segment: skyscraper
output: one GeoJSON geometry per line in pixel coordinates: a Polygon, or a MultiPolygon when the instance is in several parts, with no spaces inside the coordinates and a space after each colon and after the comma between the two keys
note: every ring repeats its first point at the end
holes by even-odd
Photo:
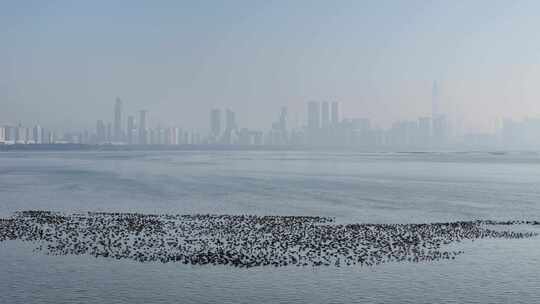
{"type": "Polygon", "coordinates": [[[5,128],[0,126],[0,144],[4,144],[6,140],[6,135],[5,128]]]}
{"type": "Polygon", "coordinates": [[[330,111],[329,104],[327,101],[323,101],[325,102],[322,102],[321,113],[322,128],[327,128],[330,124],[330,111]]]}
{"type": "Polygon", "coordinates": [[[230,144],[234,143],[234,139],[236,134],[237,126],[235,117],[235,113],[229,109],[227,109],[225,113],[226,113],[225,118],[225,129],[224,133],[222,137],[222,142],[230,144]]]}
{"type": "Polygon", "coordinates": [[[139,132],[139,137],[138,144],[147,144],[148,142],[147,137],[148,139],[147,132],[147,117],[148,111],[144,110],[141,110],[140,113],[138,128],[139,132]]]}
{"type": "Polygon", "coordinates": [[[43,141],[43,135],[41,126],[37,125],[33,127],[33,139],[35,144],[41,144],[43,141]]]}
{"type": "Polygon", "coordinates": [[[310,101],[308,104],[308,128],[311,130],[315,130],[320,128],[320,103],[315,101],[310,101]]]}
{"type": "Polygon", "coordinates": [[[47,133],[46,140],[48,144],[55,144],[57,139],[56,133],[53,131],[48,131],[47,133]]]}
{"type": "Polygon", "coordinates": [[[5,139],[7,142],[14,143],[16,140],[16,127],[10,125],[6,125],[5,127],[4,125],[5,135],[5,139]]]}
{"type": "Polygon", "coordinates": [[[339,122],[339,106],[338,102],[334,101],[331,105],[331,121],[332,125],[337,125],[339,122]]]}
{"type": "Polygon", "coordinates": [[[226,131],[229,132],[237,128],[235,117],[235,112],[234,112],[229,109],[227,109],[226,112],[226,131]]]}
{"type": "Polygon", "coordinates": [[[27,144],[31,144],[35,143],[33,131],[33,129],[29,127],[25,127],[26,133],[26,142],[27,144]]]}
{"type": "Polygon", "coordinates": [[[20,123],[19,124],[16,129],[16,140],[15,142],[19,144],[25,144],[27,140],[26,133],[27,132],[25,127],[20,123]]]}
{"type": "Polygon", "coordinates": [[[173,128],[168,128],[166,132],[166,143],[170,145],[179,145],[181,141],[180,138],[181,131],[180,129],[176,127],[171,127],[173,128]]]}
{"type": "Polygon", "coordinates": [[[134,135],[135,125],[135,121],[134,117],[130,115],[128,118],[127,123],[127,131],[126,129],[127,140],[128,144],[134,144],[135,134],[134,135]]]}
{"type": "Polygon", "coordinates": [[[111,123],[109,123],[111,122],[107,123],[106,140],[109,144],[110,143],[113,141],[113,128],[111,123]]]}
{"type": "Polygon", "coordinates": [[[211,112],[210,118],[211,130],[212,136],[216,138],[216,139],[220,137],[221,131],[221,110],[217,109],[212,109],[211,112]]]}
{"type": "Polygon", "coordinates": [[[106,141],[106,128],[104,123],[103,120],[98,120],[96,124],[96,143],[102,143],[106,141]]]}
{"type": "Polygon", "coordinates": [[[432,119],[433,121],[437,119],[440,114],[439,97],[439,90],[436,81],[433,82],[432,93],[432,119]]]}
{"type": "Polygon", "coordinates": [[[119,142],[123,141],[122,122],[122,101],[118,98],[117,97],[115,102],[114,119],[114,141],[119,142]]]}
{"type": "Polygon", "coordinates": [[[281,109],[279,123],[279,127],[280,131],[285,132],[287,131],[287,107],[282,107],[281,109]]]}

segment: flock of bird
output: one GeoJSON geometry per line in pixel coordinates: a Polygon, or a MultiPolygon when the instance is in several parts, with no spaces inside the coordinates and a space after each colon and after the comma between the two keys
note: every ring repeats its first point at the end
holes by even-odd
{"type": "Polygon", "coordinates": [[[0,242],[8,240],[22,240],[36,243],[38,249],[53,255],[87,255],[118,259],[130,259],[142,262],[175,262],[194,265],[228,265],[238,267],[274,266],[331,266],[356,265],[369,266],[390,262],[417,262],[453,259],[463,251],[449,251],[445,245],[460,241],[487,238],[519,239],[535,236],[535,232],[522,232],[500,229],[493,229],[491,225],[512,225],[519,224],[540,225],[540,222],[524,221],[469,221],[422,224],[336,224],[332,218],[304,216],[205,215],[149,215],[133,213],[105,213],[65,214],[47,211],[25,211],[16,213],[10,218],[0,219],[0,242]]]}

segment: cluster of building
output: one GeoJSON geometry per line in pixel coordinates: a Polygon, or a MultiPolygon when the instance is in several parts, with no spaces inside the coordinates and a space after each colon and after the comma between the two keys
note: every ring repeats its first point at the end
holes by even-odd
{"type": "Polygon", "coordinates": [[[102,120],[97,120],[95,133],[83,139],[83,143],[98,144],[108,144],[149,145],[186,145],[221,144],[263,145],[262,132],[252,131],[246,128],[239,129],[235,118],[235,113],[227,108],[225,114],[225,123],[222,127],[222,112],[218,109],[213,109],[210,114],[210,133],[204,137],[201,133],[193,131],[186,131],[179,127],[149,127],[149,112],[146,110],[139,111],[138,115],[129,115],[124,126],[123,108],[123,104],[121,100],[117,98],[114,109],[114,123],[106,123],[102,120]]]}
{"type": "Polygon", "coordinates": [[[124,117],[123,102],[117,98],[114,105],[113,122],[98,120],[94,132],[88,130],[81,132],[59,134],[42,128],[41,126],[27,127],[20,124],[0,126],[0,144],[53,144],[70,143],[100,145],[222,145],[293,146],[298,147],[374,149],[426,150],[492,148],[512,148],[517,149],[540,148],[540,119],[526,119],[520,122],[506,120],[492,133],[476,133],[460,134],[453,132],[447,117],[439,112],[436,93],[434,93],[432,115],[428,117],[421,117],[416,120],[395,122],[390,128],[384,129],[373,126],[368,118],[340,118],[340,104],[335,101],[311,101],[307,103],[306,125],[291,128],[288,123],[288,107],[282,107],[270,129],[266,132],[239,127],[235,112],[229,109],[211,109],[209,117],[209,132],[205,134],[184,130],[178,127],[149,127],[149,111],[142,110],[135,115],[124,117]]]}
{"type": "Polygon", "coordinates": [[[449,126],[444,115],[439,115],[434,118],[430,117],[422,117],[415,121],[396,121],[388,130],[372,126],[370,119],[366,118],[339,119],[339,104],[335,102],[331,104],[324,102],[308,102],[308,120],[304,144],[314,146],[358,147],[367,149],[372,147],[383,148],[411,148],[418,149],[443,148],[449,144],[449,126]]]}
{"type": "Polygon", "coordinates": [[[43,144],[58,143],[69,142],[63,139],[58,138],[54,132],[47,130],[43,129],[40,125],[36,125],[33,127],[27,127],[20,124],[14,125],[8,125],[0,126],[0,144],[43,144]]]}

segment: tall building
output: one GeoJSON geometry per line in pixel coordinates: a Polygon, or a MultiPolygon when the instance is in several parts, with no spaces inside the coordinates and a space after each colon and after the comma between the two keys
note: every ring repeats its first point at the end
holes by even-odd
{"type": "Polygon", "coordinates": [[[106,128],[104,123],[103,120],[98,120],[96,124],[96,141],[98,144],[106,141],[106,128]]]}
{"type": "Polygon", "coordinates": [[[320,128],[320,103],[315,101],[310,101],[308,104],[308,128],[311,130],[315,130],[320,128]]]}
{"type": "Polygon", "coordinates": [[[33,131],[33,128],[27,127],[25,128],[26,134],[26,143],[29,144],[34,144],[35,142],[33,131]]]}
{"type": "Polygon", "coordinates": [[[47,131],[46,134],[46,143],[51,144],[55,144],[57,139],[54,131],[47,131]]]}
{"type": "Polygon", "coordinates": [[[235,113],[229,109],[227,109],[225,113],[225,130],[223,135],[221,139],[225,143],[229,144],[233,144],[235,141],[237,126],[235,117],[235,113]]]}
{"type": "Polygon", "coordinates": [[[5,136],[5,140],[6,142],[15,143],[16,139],[16,127],[10,125],[6,125],[5,127],[4,125],[5,136]]]}
{"type": "Polygon", "coordinates": [[[335,101],[331,103],[331,122],[334,126],[338,124],[339,122],[339,106],[338,102],[335,101]]]}
{"type": "Polygon", "coordinates": [[[5,130],[6,131],[4,127],[0,127],[0,144],[4,144],[6,140],[6,134],[5,130]]]}
{"type": "Polygon", "coordinates": [[[322,102],[321,113],[322,128],[327,128],[330,124],[330,109],[329,104],[327,101],[323,101],[325,102],[322,102]]]}
{"type": "Polygon", "coordinates": [[[33,139],[35,144],[42,144],[43,142],[43,135],[41,126],[37,125],[33,127],[33,139]]]}
{"type": "Polygon", "coordinates": [[[231,131],[236,129],[237,127],[235,117],[235,112],[234,112],[229,109],[227,109],[226,112],[226,124],[225,129],[226,127],[226,132],[231,132],[231,131]]]}
{"type": "Polygon", "coordinates": [[[106,140],[109,144],[110,143],[113,141],[113,128],[111,123],[109,123],[111,122],[107,123],[106,140]]]}
{"type": "Polygon", "coordinates": [[[157,129],[155,129],[155,133],[154,134],[155,138],[154,139],[156,144],[162,145],[166,143],[165,142],[166,136],[165,131],[162,127],[158,125],[157,129]]]}
{"type": "Polygon", "coordinates": [[[181,142],[181,132],[182,132],[179,128],[175,127],[171,127],[173,128],[168,128],[166,131],[166,144],[171,145],[179,145],[181,142]]]}
{"type": "Polygon", "coordinates": [[[279,121],[279,130],[286,133],[287,129],[287,107],[282,107],[281,109],[279,121]]]}
{"type": "Polygon", "coordinates": [[[440,106],[439,101],[440,103],[439,89],[436,81],[433,82],[432,93],[432,119],[435,120],[438,118],[441,113],[440,112],[440,106]]]}
{"type": "Polygon", "coordinates": [[[114,117],[114,141],[119,142],[123,141],[122,122],[122,101],[118,98],[117,97],[115,102],[114,117]]]}
{"type": "Polygon", "coordinates": [[[269,135],[269,142],[274,145],[279,145],[288,144],[289,140],[287,129],[287,107],[282,107],[280,111],[279,117],[278,121],[272,124],[272,129],[269,135]]]}
{"type": "Polygon", "coordinates": [[[147,127],[148,111],[144,110],[140,110],[139,124],[138,122],[139,137],[138,144],[148,144],[148,132],[147,127]]]}
{"type": "Polygon", "coordinates": [[[210,125],[212,136],[216,138],[217,140],[221,134],[221,110],[217,109],[213,109],[211,110],[210,119],[210,125]]]}
{"type": "Polygon", "coordinates": [[[135,129],[135,121],[134,116],[129,115],[127,122],[127,131],[126,129],[127,140],[128,144],[134,144],[135,142],[135,133],[134,135],[135,129]]]}
{"type": "Polygon", "coordinates": [[[19,124],[16,128],[16,138],[15,143],[21,144],[25,144],[27,140],[27,132],[25,127],[23,127],[19,122],[19,124]]]}

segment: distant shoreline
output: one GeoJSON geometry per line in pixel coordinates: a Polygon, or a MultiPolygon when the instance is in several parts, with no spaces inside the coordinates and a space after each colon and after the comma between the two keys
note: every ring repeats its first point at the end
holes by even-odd
{"type": "Polygon", "coordinates": [[[395,153],[418,154],[443,153],[488,153],[494,155],[504,155],[515,152],[522,153],[539,153],[539,150],[510,150],[488,149],[435,149],[431,150],[415,149],[409,149],[405,148],[401,149],[390,148],[370,149],[359,147],[329,147],[319,146],[285,145],[280,146],[268,145],[252,145],[218,144],[192,144],[170,145],[121,145],[65,144],[14,144],[6,145],[0,144],[0,152],[40,152],[63,151],[82,151],[111,152],[118,151],[122,152],[137,151],[303,151],[307,152],[312,151],[373,153],[395,153]]]}
{"type": "Polygon", "coordinates": [[[320,150],[320,148],[314,148],[302,146],[279,146],[257,145],[231,145],[209,144],[169,145],[101,145],[79,144],[16,144],[12,145],[0,145],[0,152],[19,151],[105,151],[292,151],[315,150],[320,150]]]}

